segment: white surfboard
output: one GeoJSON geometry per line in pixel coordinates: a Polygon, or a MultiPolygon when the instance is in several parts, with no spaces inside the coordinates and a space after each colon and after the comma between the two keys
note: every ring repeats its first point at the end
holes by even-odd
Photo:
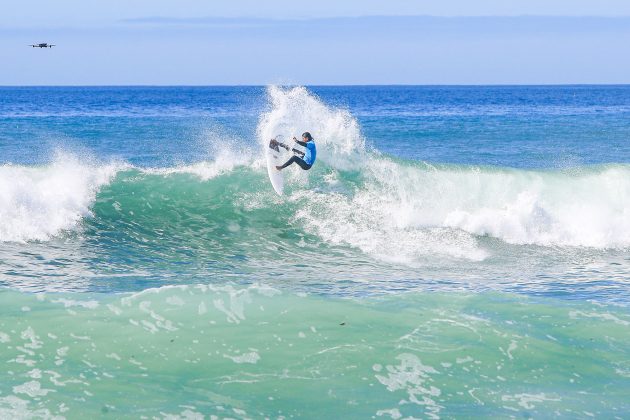
{"type": "Polygon", "coordinates": [[[282,171],[278,170],[274,167],[282,165],[290,157],[289,153],[275,143],[276,139],[272,139],[267,145],[266,150],[266,156],[268,175],[274,189],[278,195],[283,195],[284,179],[282,171]]]}
{"type": "Polygon", "coordinates": [[[294,143],[289,145],[282,141],[282,136],[275,136],[277,137],[269,141],[265,150],[268,174],[269,178],[274,189],[278,195],[283,195],[284,179],[283,172],[286,168],[282,171],[277,170],[276,167],[285,163],[297,151],[301,151],[303,148],[294,143]],[[291,150],[287,150],[276,143],[282,143],[291,150]]]}

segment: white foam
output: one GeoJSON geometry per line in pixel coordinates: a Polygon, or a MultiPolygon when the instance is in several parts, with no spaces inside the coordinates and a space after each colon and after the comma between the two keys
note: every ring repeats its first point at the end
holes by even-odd
{"type": "Polygon", "coordinates": [[[396,163],[383,157],[372,156],[364,162],[362,183],[349,192],[297,190],[291,198],[302,205],[296,215],[309,231],[334,244],[346,243],[383,260],[412,264],[421,262],[423,256],[439,255],[476,261],[485,259],[490,254],[478,243],[481,236],[495,237],[511,244],[605,248],[624,248],[630,246],[630,168],[623,166],[584,169],[582,173],[576,173],[468,168],[434,168],[428,165],[396,163]]]}
{"type": "Polygon", "coordinates": [[[387,390],[391,392],[402,391],[407,394],[409,400],[404,403],[411,403],[424,406],[426,410],[425,415],[430,418],[439,418],[440,411],[443,407],[433,399],[441,395],[441,390],[432,384],[433,380],[432,375],[440,373],[431,366],[424,365],[416,355],[404,353],[395,358],[400,361],[400,365],[389,365],[386,367],[387,375],[375,375],[376,379],[382,384],[386,386],[387,390]]]}
{"type": "Polygon", "coordinates": [[[630,326],[630,321],[618,318],[618,317],[612,314],[607,312],[601,313],[595,312],[571,311],[569,314],[572,319],[586,318],[590,318],[599,319],[605,321],[610,321],[619,325],[626,326],[630,326]]]}
{"type": "MultiPolygon", "coordinates": [[[[418,257],[437,254],[473,260],[483,260],[489,254],[478,246],[476,240],[471,235],[445,228],[438,223],[425,224],[418,216],[426,197],[416,183],[421,173],[394,163],[376,154],[368,152],[358,123],[347,110],[334,108],[326,105],[303,87],[285,88],[271,86],[268,90],[271,110],[262,115],[258,127],[258,134],[262,144],[277,134],[284,134],[285,138],[308,130],[316,139],[319,163],[334,170],[324,175],[325,189],[316,192],[297,189],[289,199],[300,203],[301,207],[296,216],[308,231],[333,244],[348,244],[385,261],[412,264],[418,263],[418,257]],[[337,173],[350,170],[362,172],[364,183],[361,188],[349,191],[343,186],[337,173]]],[[[303,171],[289,171],[289,178],[295,180],[305,176],[303,171]]]]}
{"type": "Polygon", "coordinates": [[[402,414],[400,413],[399,409],[395,408],[391,409],[378,410],[375,414],[379,417],[387,415],[391,418],[396,420],[402,418],[402,414]]]}
{"type": "Polygon", "coordinates": [[[41,167],[30,167],[14,165],[0,165],[0,242],[24,242],[34,240],[47,240],[65,230],[75,229],[81,219],[91,215],[90,206],[94,203],[97,193],[102,186],[107,184],[122,166],[114,164],[101,166],[86,164],[75,156],[59,153],[52,164],[41,167]]]}
{"type": "Polygon", "coordinates": [[[228,358],[238,364],[248,363],[249,364],[256,364],[260,358],[259,354],[255,351],[250,352],[238,355],[233,355],[235,356],[224,354],[224,358],[228,358]]]}
{"type": "Polygon", "coordinates": [[[546,246],[613,248],[630,247],[630,167],[626,165],[579,169],[571,171],[543,171],[452,166],[437,167],[425,163],[398,161],[367,150],[358,123],[347,110],[328,106],[303,87],[287,88],[272,86],[268,90],[270,110],[262,115],[258,127],[258,135],[261,143],[278,134],[284,134],[286,138],[308,130],[315,136],[318,149],[318,160],[326,172],[318,181],[317,188],[300,188],[305,178],[313,176],[314,171],[289,170],[287,176],[294,186],[287,199],[300,204],[296,217],[307,231],[332,244],[347,244],[381,260],[422,266],[436,256],[477,261],[485,259],[491,254],[480,243],[480,236],[494,237],[511,244],[532,244],[546,246]],[[344,182],[346,171],[354,171],[355,183],[344,182]]]}
{"type": "Polygon", "coordinates": [[[347,110],[330,107],[326,105],[304,87],[283,88],[276,86],[269,86],[268,91],[270,106],[269,111],[261,115],[257,130],[261,148],[265,147],[269,139],[282,135],[287,142],[294,136],[301,140],[301,134],[306,131],[310,132],[316,142],[317,148],[317,159],[332,167],[345,169],[356,168],[360,163],[360,154],[365,153],[365,141],[360,131],[359,124],[347,110]]]}
{"type": "Polygon", "coordinates": [[[420,264],[429,256],[437,255],[478,261],[486,258],[489,254],[479,246],[475,237],[465,232],[444,227],[432,213],[431,201],[440,197],[430,197],[427,191],[422,191],[426,186],[419,178],[423,174],[413,168],[407,168],[381,158],[373,156],[364,160],[364,183],[349,193],[298,191],[294,194],[295,200],[307,203],[296,213],[298,218],[309,232],[313,233],[334,244],[347,244],[360,249],[364,252],[384,261],[413,265],[420,264]]]}
{"type": "MultiPolygon", "coordinates": [[[[450,167],[437,168],[426,165],[405,165],[379,158],[366,162],[366,192],[360,191],[360,197],[368,192],[371,196],[369,206],[376,210],[380,205],[389,213],[395,229],[423,229],[439,227],[460,230],[476,236],[492,236],[513,244],[534,244],[548,246],[584,246],[601,248],[630,246],[630,168],[624,166],[585,169],[581,172],[502,170],[467,167],[450,167]]],[[[472,253],[472,259],[480,255],[472,253]]]]}
{"type": "Polygon", "coordinates": [[[454,201],[449,211],[444,213],[443,225],[462,229],[471,233],[496,237],[513,244],[534,244],[548,246],[583,246],[601,248],[630,247],[630,168],[616,167],[575,173],[522,171],[488,172],[479,175],[479,181],[473,183],[460,176],[456,185],[457,195],[449,193],[449,198],[454,201]]]}
{"type": "Polygon", "coordinates": [[[328,242],[335,244],[347,244],[360,249],[364,252],[384,261],[410,264],[421,263],[422,257],[437,255],[474,260],[483,260],[489,254],[479,247],[475,238],[463,232],[444,228],[426,228],[402,225],[400,218],[396,218],[396,212],[402,210],[398,203],[380,201],[379,196],[369,191],[358,191],[353,196],[304,193],[295,193],[299,197],[309,201],[295,214],[307,230],[318,235],[328,242]]]}
{"type": "Polygon", "coordinates": [[[99,303],[95,300],[87,301],[78,301],[64,298],[60,298],[55,300],[51,300],[52,303],[59,303],[63,304],[65,308],[76,307],[80,307],[88,309],[95,309],[99,307],[99,303]]]}
{"type": "Polygon", "coordinates": [[[504,402],[515,402],[521,407],[525,409],[530,410],[536,408],[536,403],[542,403],[548,401],[557,402],[562,400],[558,397],[554,397],[548,396],[543,393],[533,394],[521,393],[523,394],[507,395],[503,395],[501,399],[504,402]]]}
{"type": "Polygon", "coordinates": [[[14,395],[7,395],[9,396],[0,397],[0,418],[7,419],[29,419],[36,418],[61,420],[66,418],[64,417],[52,414],[48,409],[37,409],[33,410],[29,409],[30,401],[24,400],[14,395]]]}
{"type": "Polygon", "coordinates": [[[50,392],[55,392],[54,390],[41,388],[41,384],[37,381],[31,381],[21,385],[12,387],[15,394],[25,394],[30,397],[34,397],[45,396],[50,392]]]}

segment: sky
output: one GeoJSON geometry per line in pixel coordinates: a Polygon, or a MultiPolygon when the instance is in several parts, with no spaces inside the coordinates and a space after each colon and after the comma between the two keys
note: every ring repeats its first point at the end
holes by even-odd
{"type": "Polygon", "coordinates": [[[0,85],[256,85],[279,84],[323,85],[358,84],[531,84],[630,83],[630,0],[609,0],[502,1],[496,0],[387,0],[306,1],[270,0],[266,1],[136,0],[87,1],[83,0],[23,0],[0,6],[0,85]],[[30,48],[29,43],[55,43],[52,49],[30,48]]]}

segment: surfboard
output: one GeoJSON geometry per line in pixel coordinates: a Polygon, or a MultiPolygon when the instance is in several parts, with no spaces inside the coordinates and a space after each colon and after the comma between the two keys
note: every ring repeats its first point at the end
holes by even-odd
{"type": "Polygon", "coordinates": [[[297,152],[301,152],[302,147],[299,147],[297,144],[289,145],[282,141],[282,136],[276,136],[274,139],[270,140],[266,148],[266,158],[268,175],[275,192],[279,195],[283,195],[284,181],[283,171],[279,171],[275,167],[283,164],[292,156],[297,152]],[[278,144],[280,143],[284,144],[291,149],[287,150],[278,144]]]}
{"type": "Polygon", "coordinates": [[[284,179],[282,171],[277,170],[275,167],[283,164],[290,157],[289,153],[279,146],[277,142],[276,138],[270,140],[266,149],[266,158],[268,175],[274,190],[279,195],[283,195],[284,179]]]}

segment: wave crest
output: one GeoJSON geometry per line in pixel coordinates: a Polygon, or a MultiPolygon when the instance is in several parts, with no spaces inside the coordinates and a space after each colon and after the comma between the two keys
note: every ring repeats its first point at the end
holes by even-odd
{"type": "MultiPolygon", "coordinates": [[[[217,141],[215,160],[159,169],[134,168],[131,174],[114,178],[119,171],[130,165],[92,165],[70,155],[59,155],[51,165],[43,167],[0,166],[0,241],[46,240],[66,230],[77,228],[81,219],[94,214],[113,229],[127,229],[141,225],[151,233],[162,224],[171,225],[179,238],[186,240],[188,229],[219,225],[238,211],[239,222],[251,229],[249,238],[267,238],[267,230],[290,223],[332,245],[348,245],[381,260],[414,264],[429,261],[435,255],[479,261],[490,256],[482,237],[493,237],[510,244],[567,247],[630,248],[630,165],[615,164],[605,166],[576,168],[570,171],[539,171],[484,167],[435,165],[394,159],[367,149],[358,122],[347,110],[328,106],[303,87],[285,88],[270,86],[268,90],[270,109],[260,116],[257,130],[261,148],[265,140],[281,133],[288,137],[309,130],[318,142],[318,164],[307,173],[293,167],[286,171],[291,180],[287,195],[280,201],[269,185],[259,149],[240,148],[228,141],[217,141]],[[118,224],[123,217],[128,223],[118,224]]],[[[236,225],[229,225],[226,232],[240,231],[236,225]]]]}
{"type": "Polygon", "coordinates": [[[69,155],[59,154],[51,165],[43,167],[29,167],[9,165],[0,166],[0,241],[24,242],[31,240],[47,240],[65,230],[74,228],[82,218],[91,215],[90,208],[100,187],[110,182],[113,177],[120,168],[120,165],[94,166],[80,162],[79,158],[69,155]]]}
{"type": "Polygon", "coordinates": [[[308,131],[312,134],[316,142],[318,150],[318,159],[330,166],[341,169],[359,168],[361,159],[365,152],[365,141],[357,121],[348,110],[328,106],[303,87],[284,88],[276,86],[270,86],[267,91],[270,105],[270,110],[261,115],[257,129],[258,136],[261,143],[261,147],[265,147],[269,139],[282,135],[286,140],[294,136],[299,138],[303,132],[308,131]]]}

